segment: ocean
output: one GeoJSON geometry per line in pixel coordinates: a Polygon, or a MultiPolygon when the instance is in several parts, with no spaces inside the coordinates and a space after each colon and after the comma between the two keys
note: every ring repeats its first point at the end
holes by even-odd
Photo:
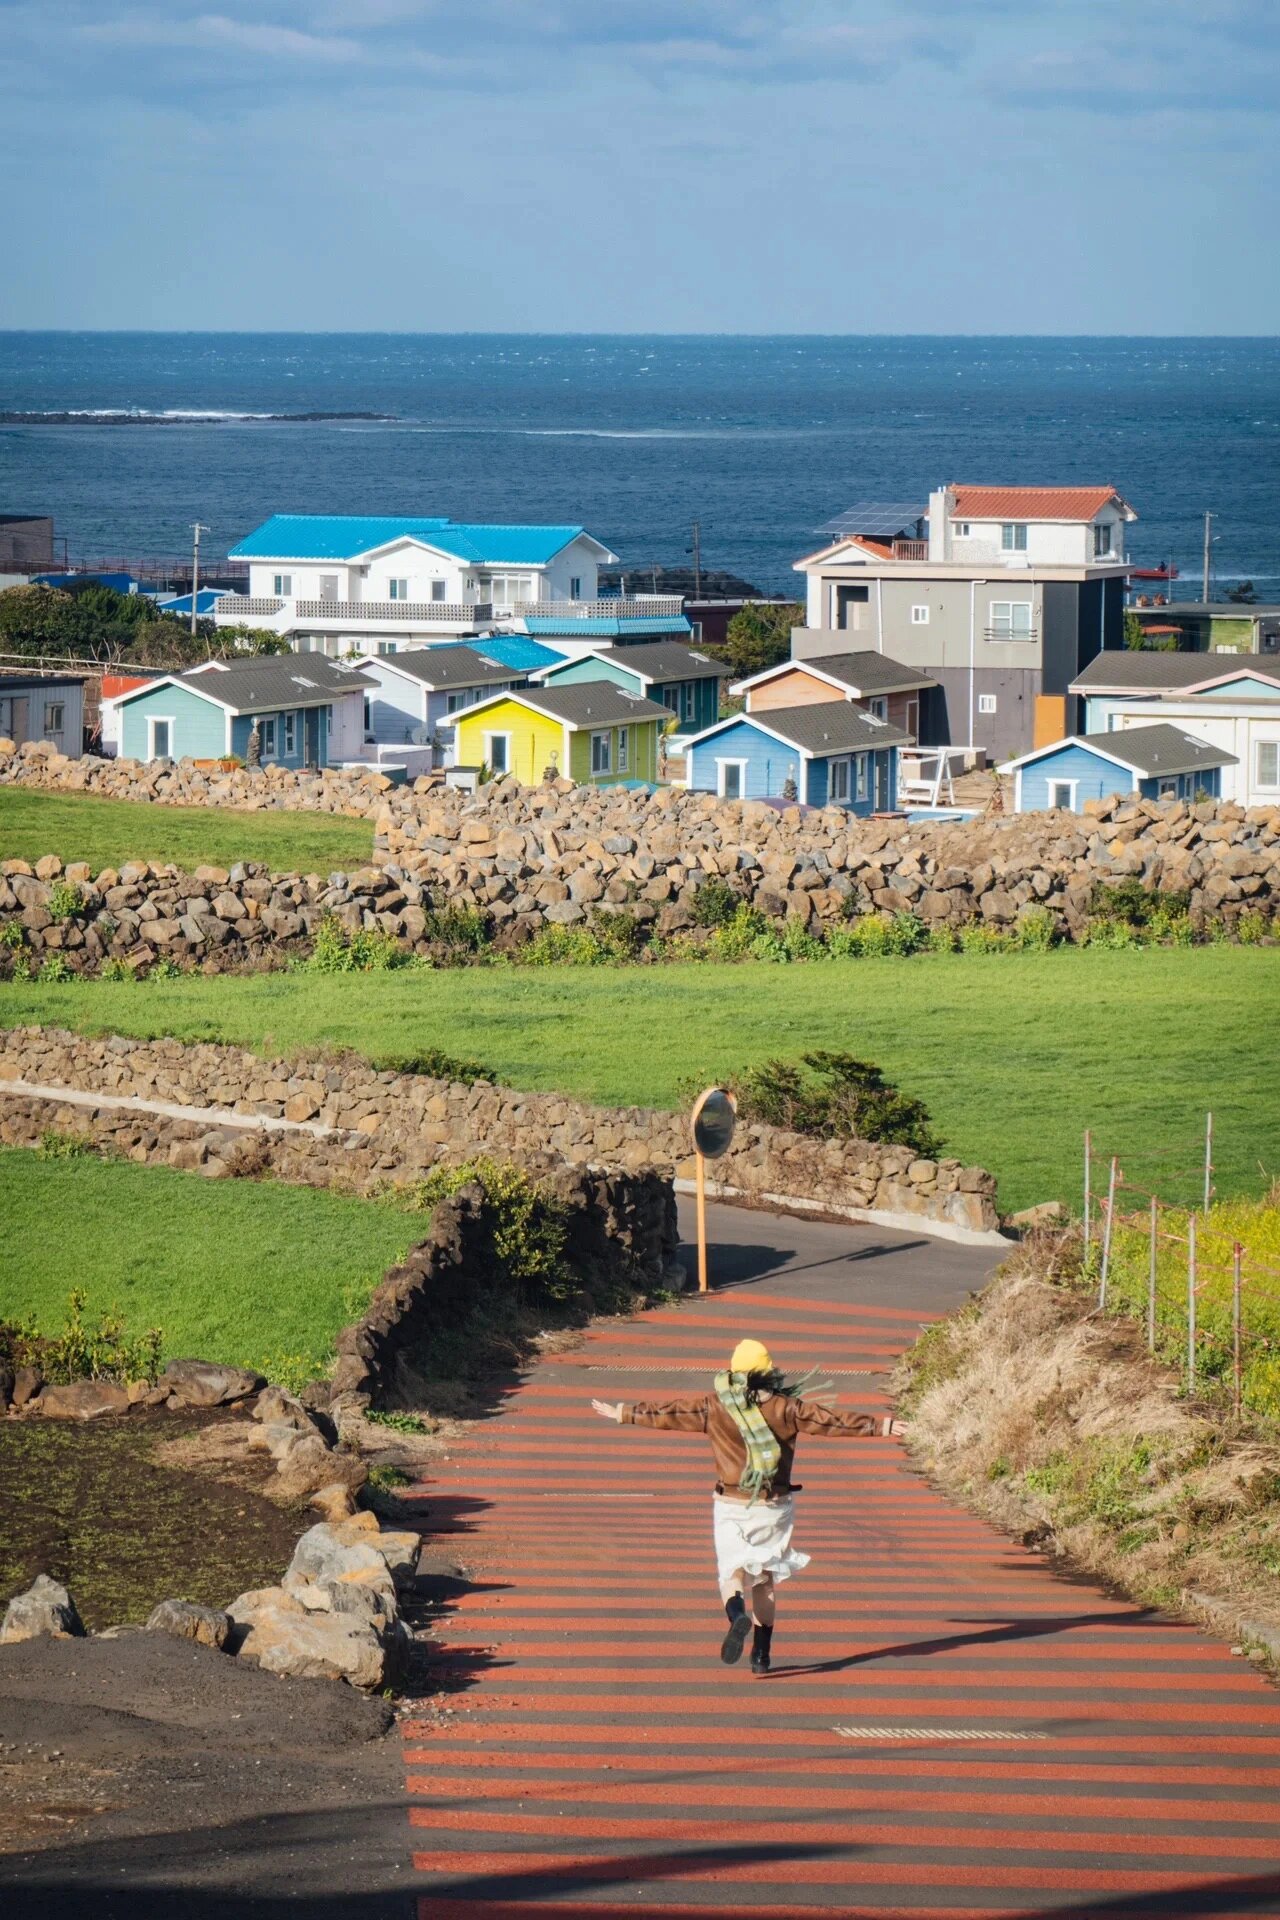
{"type": "Polygon", "coordinates": [[[1199,594],[1203,512],[1215,512],[1214,586],[1251,577],[1263,598],[1280,598],[1280,339],[142,334],[5,332],[0,345],[0,512],[51,513],[73,560],[176,554],[189,549],[191,520],[205,523],[204,551],[213,559],[272,511],[440,513],[467,520],[582,522],[632,566],[686,564],[693,520],[700,521],[704,565],[740,573],[766,591],[795,591],[794,559],[821,544],[816,530],[854,500],[921,501],[940,482],[1113,483],[1139,512],[1130,551],[1141,563],[1176,562],[1185,594],[1199,594]],[[312,413],[389,416],[302,421],[312,413]],[[119,424],[121,413],[153,424],[119,424]]]}

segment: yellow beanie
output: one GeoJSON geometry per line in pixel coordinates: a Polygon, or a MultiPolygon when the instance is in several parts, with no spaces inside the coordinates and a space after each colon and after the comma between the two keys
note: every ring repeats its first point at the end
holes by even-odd
{"type": "Polygon", "coordinates": [[[737,1373],[767,1373],[773,1370],[773,1363],[767,1348],[758,1340],[746,1338],[737,1343],[730,1361],[730,1371],[737,1373]]]}

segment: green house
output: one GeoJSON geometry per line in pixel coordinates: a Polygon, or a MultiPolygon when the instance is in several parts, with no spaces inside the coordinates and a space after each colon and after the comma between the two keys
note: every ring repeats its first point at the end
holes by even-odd
{"type": "Polygon", "coordinates": [[[287,655],[212,661],[181,674],[165,675],[118,696],[120,754],[140,761],[189,759],[211,761],[233,756],[247,762],[255,726],[260,763],[296,768],[337,764],[360,755],[363,743],[365,694],[378,691],[373,679],[318,656],[287,655]]]}
{"type": "Polygon", "coordinates": [[[720,684],[727,675],[724,665],[692,647],[674,641],[594,649],[540,671],[535,677],[548,687],[560,687],[609,680],[624,691],[657,703],[674,715],[680,733],[696,733],[714,724],[719,716],[720,684]]]}

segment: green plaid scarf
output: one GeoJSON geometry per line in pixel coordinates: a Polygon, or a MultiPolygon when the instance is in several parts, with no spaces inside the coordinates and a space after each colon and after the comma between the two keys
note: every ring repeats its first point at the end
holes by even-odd
{"type": "Polygon", "coordinates": [[[757,1405],[746,1397],[747,1375],[726,1372],[715,1375],[714,1387],[721,1404],[741,1434],[746,1452],[746,1462],[739,1484],[750,1496],[749,1505],[759,1498],[768,1498],[781,1460],[781,1446],[757,1405]]]}

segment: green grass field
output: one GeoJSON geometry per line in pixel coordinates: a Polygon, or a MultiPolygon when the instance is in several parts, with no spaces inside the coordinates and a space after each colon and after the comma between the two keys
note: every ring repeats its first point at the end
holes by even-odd
{"type": "Polygon", "coordinates": [[[1272,1063],[1268,1008],[1280,985],[1280,953],[1267,949],[1218,947],[1130,952],[1065,948],[1043,954],[839,961],[783,967],[758,964],[527,970],[504,968],[333,976],[192,977],[162,984],[0,985],[0,1024],[59,1023],[90,1031],[225,1040],[266,1052],[345,1046],[378,1059],[430,1044],[477,1058],[514,1087],[560,1090],[610,1104],[676,1105],[685,1081],[706,1081],[771,1056],[795,1058],[811,1047],[841,1048],[872,1059],[907,1090],[925,1099],[952,1153],[997,1172],[1003,1206],[1012,1209],[1052,1197],[1079,1202],[1082,1130],[1091,1126],[1099,1154],[1167,1151],[1169,1171],[1194,1171],[1207,1107],[1215,1113],[1217,1186],[1222,1195],[1256,1195],[1280,1165],[1280,1088],[1272,1063]]]}
{"type": "Polygon", "coordinates": [[[134,859],[176,864],[189,870],[203,863],[228,867],[238,861],[267,862],[278,872],[327,872],[369,862],[373,852],[372,821],[303,812],[248,812],[49,794],[6,786],[0,789],[0,857],[33,860],[52,852],[66,861],[86,861],[96,871],[134,859]]]}
{"type": "Polygon", "coordinates": [[[160,1327],[166,1357],[191,1356],[264,1369],[281,1355],[317,1366],[326,1358],[337,1330],[361,1311],[373,1284],[422,1234],[424,1221],[386,1205],[268,1181],[207,1181],[203,1176],[80,1155],[46,1160],[33,1150],[0,1149],[0,1211],[10,1256],[0,1268],[0,1319],[34,1317],[42,1333],[60,1330],[72,1288],[87,1292],[89,1311],[118,1307],[132,1335],[160,1327]]]}

